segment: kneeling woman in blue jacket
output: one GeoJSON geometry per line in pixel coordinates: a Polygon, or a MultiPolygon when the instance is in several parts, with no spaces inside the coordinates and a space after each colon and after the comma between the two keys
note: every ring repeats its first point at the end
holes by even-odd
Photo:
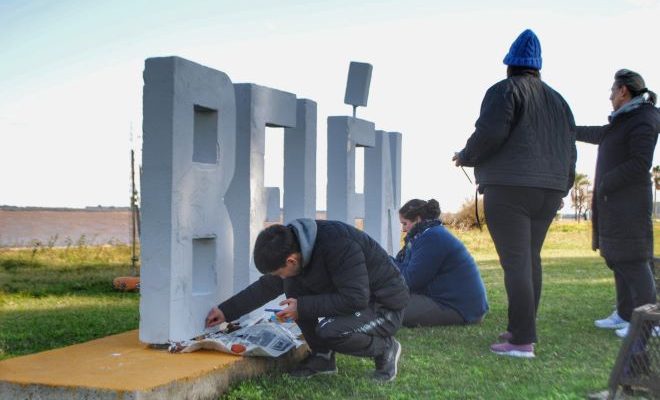
{"type": "Polygon", "coordinates": [[[407,202],[399,211],[399,215],[403,232],[407,232],[404,248],[396,256],[395,261],[411,292],[410,301],[404,313],[403,325],[408,327],[423,326],[460,325],[480,322],[489,309],[483,282],[476,264],[464,245],[444,227],[439,219],[440,213],[439,203],[433,199],[427,201],[414,199],[407,202]]]}

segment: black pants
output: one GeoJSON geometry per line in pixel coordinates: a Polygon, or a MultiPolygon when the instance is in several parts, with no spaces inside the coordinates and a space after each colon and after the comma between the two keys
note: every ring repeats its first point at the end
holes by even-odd
{"type": "Polygon", "coordinates": [[[443,306],[437,303],[432,299],[426,296],[418,294],[411,294],[409,302],[404,312],[403,325],[407,327],[429,326],[463,325],[467,323],[462,316],[456,311],[451,308],[443,306]]]}
{"type": "Polygon", "coordinates": [[[485,215],[488,228],[495,245],[504,273],[505,286],[508,298],[508,331],[512,333],[511,344],[529,344],[537,341],[536,330],[536,315],[540,301],[542,284],[542,269],[540,252],[549,227],[560,205],[563,193],[556,190],[525,187],[491,185],[485,187],[484,196],[485,215]]]}
{"type": "Polygon", "coordinates": [[[370,306],[369,308],[353,314],[344,316],[327,317],[320,320],[298,320],[297,323],[301,329],[307,343],[314,352],[324,353],[330,350],[345,354],[364,357],[375,357],[384,353],[391,346],[392,337],[400,327],[403,315],[403,310],[396,311],[370,306]]]}
{"type": "Polygon", "coordinates": [[[615,281],[617,304],[617,311],[620,317],[626,321],[630,321],[634,309],[643,305],[656,302],[656,289],[653,275],[649,261],[645,261],[617,263],[606,260],[608,267],[613,270],[615,281]]]}

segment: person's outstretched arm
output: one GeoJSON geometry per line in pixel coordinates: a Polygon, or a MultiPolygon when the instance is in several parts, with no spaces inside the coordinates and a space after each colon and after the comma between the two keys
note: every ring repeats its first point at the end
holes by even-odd
{"type": "Polygon", "coordinates": [[[576,139],[579,141],[594,144],[600,144],[603,135],[608,125],[604,126],[576,126],[576,139]]]}
{"type": "Polygon", "coordinates": [[[218,309],[222,312],[220,314],[211,309],[207,318],[207,326],[213,326],[222,322],[234,320],[274,299],[278,296],[283,293],[283,280],[276,276],[266,274],[262,276],[256,281],[243,290],[222,303],[214,309],[218,309]],[[209,325],[209,317],[217,317],[214,325],[209,325]],[[216,321],[219,318],[224,320],[216,321]]]}

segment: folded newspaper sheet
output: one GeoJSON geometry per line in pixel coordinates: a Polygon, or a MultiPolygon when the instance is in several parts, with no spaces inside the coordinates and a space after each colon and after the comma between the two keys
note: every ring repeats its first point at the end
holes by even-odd
{"type": "Polygon", "coordinates": [[[301,338],[301,333],[296,323],[288,322],[280,322],[273,320],[260,319],[250,325],[241,327],[237,330],[229,332],[228,328],[216,333],[208,334],[196,339],[169,344],[169,351],[186,353],[202,349],[211,349],[237,355],[246,356],[278,357],[292,349],[300,347],[305,342],[301,338]]]}

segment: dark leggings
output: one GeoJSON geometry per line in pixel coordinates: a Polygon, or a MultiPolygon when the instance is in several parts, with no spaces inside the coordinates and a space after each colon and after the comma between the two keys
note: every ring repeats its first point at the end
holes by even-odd
{"type": "Polygon", "coordinates": [[[537,341],[536,328],[536,315],[540,301],[542,284],[542,269],[540,252],[549,227],[560,205],[563,193],[556,190],[526,187],[490,185],[485,187],[484,196],[484,203],[486,220],[489,231],[495,245],[504,274],[504,278],[508,301],[508,331],[512,333],[511,344],[529,344],[537,341]]]}
{"type": "Polygon", "coordinates": [[[606,260],[608,267],[613,270],[615,280],[617,304],[617,311],[620,317],[626,321],[630,321],[634,309],[643,305],[656,302],[656,291],[654,279],[649,261],[627,262],[614,262],[606,260]]]}
{"type": "Polygon", "coordinates": [[[448,307],[440,305],[430,298],[426,296],[418,294],[411,294],[409,303],[404,312],[403,325],[407,327],[429,326],[463,325],[466,323],[462,316],[456,311],[448,307]]]}

